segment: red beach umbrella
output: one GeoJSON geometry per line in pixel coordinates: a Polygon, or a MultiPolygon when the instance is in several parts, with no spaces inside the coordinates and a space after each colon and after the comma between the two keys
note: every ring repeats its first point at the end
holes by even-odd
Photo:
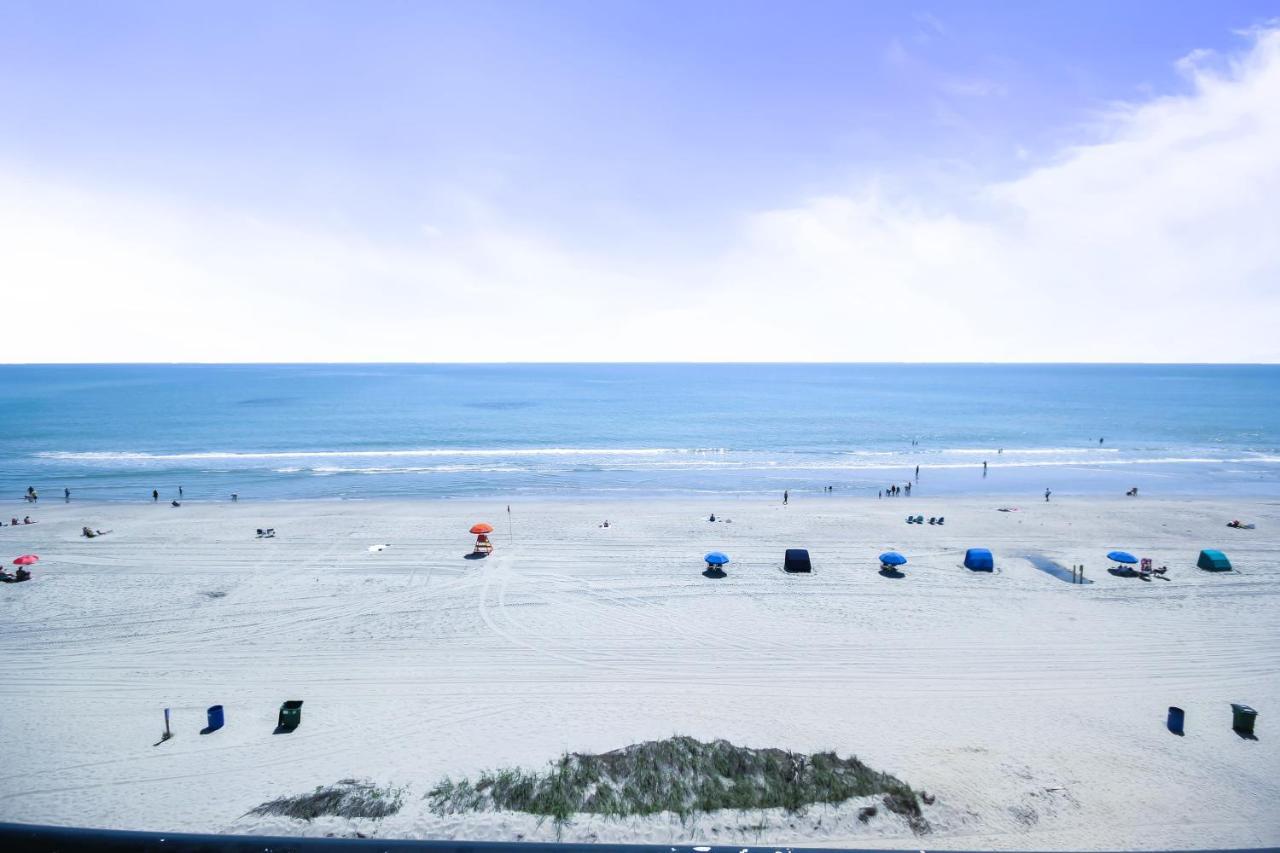
{"type": "Polygon", "coordinates": [[[469,532],[472,534],[485,534],[492,533],[494,530],[493,526],[487,523],[477,523],[471,527],[469,532]]]}
{"type": "Polygon", "coordinates": [[[28,554],[20,556],[13,561],[13,565],[24,566],[33,564],[39,561],[38,555],[28,554]]]}

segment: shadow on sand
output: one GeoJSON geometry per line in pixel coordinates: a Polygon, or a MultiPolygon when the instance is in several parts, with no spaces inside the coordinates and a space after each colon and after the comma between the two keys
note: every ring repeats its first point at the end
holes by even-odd
{"type": "Polygon", "coordinates": [[[722,569],[713,567],[709,567],[702,572],[702,576],[713,579],[721,579],[727,577],[726,572],[722,569]]]}
{"type": "Polygon", "coordinates": [[[470,552],[465,554],[463,558],[469,560],[478,560],[485,559],[489,554],[482,552],[470,552]]]}
{"type": "Polygon", "coordinates": [[[1036,568],[1064,582],[1080,584],[1091,584],[1095,582],[1086,577],[1082,581],[1074,580],[1071,569],[1041,554],[1025,554],[1024,557],[1036,568]]]}
{"type": "Polygon", "coordinates": [[[901,579],[905,577],[904,573],[892,567],[883,567],[879,570],[879,574],[883,577],[897,579],[901,579]]]}

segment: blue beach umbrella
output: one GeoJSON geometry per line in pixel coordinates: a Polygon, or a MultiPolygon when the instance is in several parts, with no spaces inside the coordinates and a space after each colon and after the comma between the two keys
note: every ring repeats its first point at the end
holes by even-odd
{"type": "Polygon", "coordinates": [[[907,560],[904,556],[897,552],[891,551],[880,554],[879,560],[884,565],[897,566],[906,564],[907,560]]]}
{"type": "Polygon", "coordinates": [[[1123,564],[1137,564],[1139,560],[1127,552],[1118,551],[1112,551],[1107,554],[1107,558],[1115,562],[1123,564]]]}
{"type": "Polygon", "coordinates": [[[729,556],[719,551],[714,551],[705,555],[704,559],[709,565],[718,566],[722,566],[730,561],[729,556]]]}

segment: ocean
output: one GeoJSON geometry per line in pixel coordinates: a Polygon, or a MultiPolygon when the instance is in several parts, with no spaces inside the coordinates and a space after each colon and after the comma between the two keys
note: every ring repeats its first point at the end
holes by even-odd
{"type": "Polygon", "coordinates": [[[0,498],[20,500],[29,485],[45,500],[60,500],[66,487],[77,500],[149,501],[153,487],[169,500],[181,485],[186,500],[343,498],[611,498],[699,495],[780,497],[784,488],[797,495],[865,495],[916,479],[915,493],[1016,495],[1117,494],[1138,486],[1140,495],[1280,495],[1280,366],[1127,365],[168,365],[0,366],[0,498]]]}

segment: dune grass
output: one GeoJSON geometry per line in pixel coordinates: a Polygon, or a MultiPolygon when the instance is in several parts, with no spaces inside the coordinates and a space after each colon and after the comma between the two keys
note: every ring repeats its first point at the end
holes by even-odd
{"type": "Polygon", "coordinates": [[[524,812],[566,822],[573,814],[594,814],[617,817],[640,816],[671,812],[682,817],[723,809],[750,810],[780,808],[795,813],[815,804],[837,804],[854,797],[882,794],[885,807],[906,817],[916,832],[928,831],[917,793],[896,777],[871,769],[854,757],[842,758],[832,751],[804,755],[778,749],[754,749],[736,746],[722,739],[708,743],[679,736],[630,746],[602,754],[567,753],[542,772],[507,769],[483,772],[475,781],[445,779],[426,794],[432,810],[441,815],[489,809],[524,812]]]}
{"type": "Polygon", "coordinates": [[[322,816],[336,816],[350,818],[382,818],[397,813],[402,805],[403,789],[379,788],[369,782],[352,779],[344,779],[329,787],[317,786],[312,793],[289,797],[284,797],[261,804],[248,813],[256,815],[275,815],[291,817],[309,821],[322,816]]]}

